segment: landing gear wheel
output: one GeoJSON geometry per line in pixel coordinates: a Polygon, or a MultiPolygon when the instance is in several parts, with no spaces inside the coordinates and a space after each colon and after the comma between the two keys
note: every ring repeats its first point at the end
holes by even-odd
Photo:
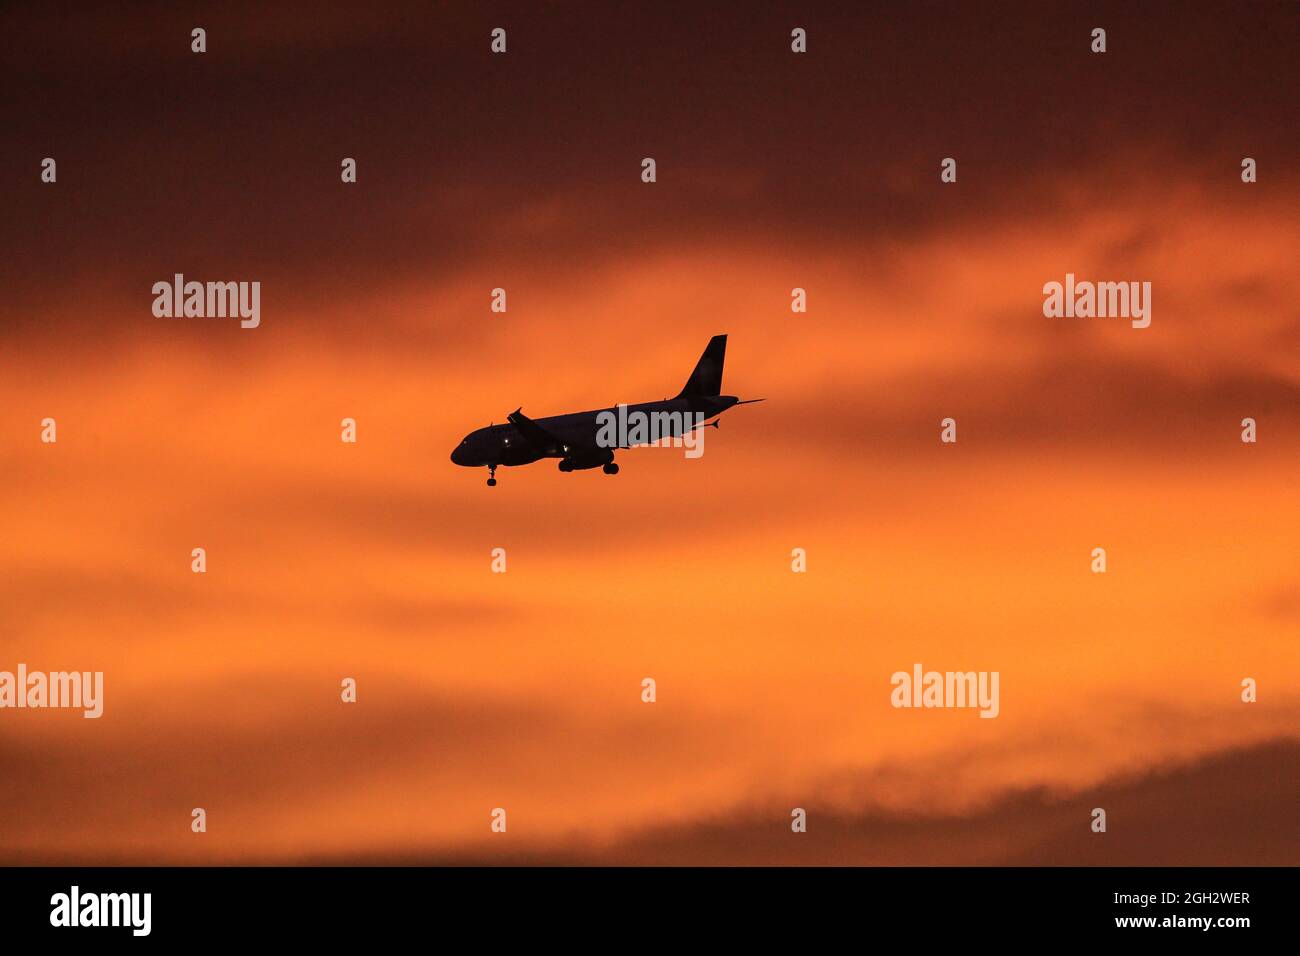
{"type": "Polygon", "coordinates": [[[496,465],[491,465],[489,468],[489,477],[486,484],[490,487],[495,487],[497,483],[495,476],[496,465]]]}
{"type": "Polygon", "coordinates": [[[490,487],[495,487],[497,483],[496,479],[490,477],[487,481],[487,485],[490,487]]]}
{"type": "Polygon", "coordinates": [[[603,468],[603,472],[608,475],[616,475],[619,471],[619,465],[611,462],[604,465],[603,468]]]}

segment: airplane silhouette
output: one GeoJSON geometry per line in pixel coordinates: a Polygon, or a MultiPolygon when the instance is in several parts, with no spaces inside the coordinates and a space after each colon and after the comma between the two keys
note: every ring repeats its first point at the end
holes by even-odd
{"type": "Polygon", "coordinates": [[[702,354],[685,386],[675,399],[533,419],[524,416],[521,407],[508,415],[508,424],[493,425],[470,432],[451,453],[451,462],[464,467],[489,467],[488,486],[496,486],[495,470],[499,465],[514,466],[532,463],[544,458],[559,458],[559,471],[566,472],[602,467],[605,474],[616,475],[620,468],[614,461],[614,449],[631,447],[646,441],[630,441],[625,428],[611,441],[602,437],[602,424],[622,415],[624,422],[638,413],[655,421],[669,423],[669,431],[656,437],[680,438],[685,432],[708,425],[717,426],[716,416],[736,405],[764,401],[760,399],[742,401],[734,396],[720,395],[727,335],[714,335],[702,354]]]}

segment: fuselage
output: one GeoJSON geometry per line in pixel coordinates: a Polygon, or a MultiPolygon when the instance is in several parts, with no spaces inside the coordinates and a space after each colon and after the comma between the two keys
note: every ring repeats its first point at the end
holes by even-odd
{"type": "Polygon", "coordinates": [[[736,396],[689,396],[688,397],[578,412],[536,419],[535,423],[556,441],[542,441],[526,435],[513,424],[507,423],[480,428],[468,434],[451,453],[451,462],[468,467],[525,465],[545,458],[567,459],[592,454],[596,448],[608,453],[608,460],[612,460],[612,450],[649,443],[641,440],[628,441],[622,430],[608,428],[610,420],[635,420],[639,415],[656,422],[656,437],[677,437],[738,403],[736,396]]]}

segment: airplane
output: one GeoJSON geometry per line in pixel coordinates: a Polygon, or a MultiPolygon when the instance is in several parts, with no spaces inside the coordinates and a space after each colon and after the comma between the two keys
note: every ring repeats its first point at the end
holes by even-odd
{"type": "Polygon", "coordinates": [[[720,395],[727,334],[713,335],[682,390],[672,399],[608,409],[593,410],[536,419],[525,417],[521,407],[508,415],[506,424],[493,425],[470,432],[451,453],[451,461],[458,466],[489,468],[488,487],[496,486],[495,470],[500,466],[521,466],[546,458],[558,458],[560,472],[601,468],[606,475],[617,475],[620,466],[614,461],[614,448],[626,448],[643,442],[626,442],[627,434],[618,434],[612,443],[601,439],[602,423],[622,413],[629,419],[636,412],[650,417],[669,413],[669,417],[652,419],[677,423],[670,437],[681,437],[685,432],[709,425],[718,427],[716,416],[736,405],[760,402],[764,399],[741,400],[735,396],[720,395]]]}

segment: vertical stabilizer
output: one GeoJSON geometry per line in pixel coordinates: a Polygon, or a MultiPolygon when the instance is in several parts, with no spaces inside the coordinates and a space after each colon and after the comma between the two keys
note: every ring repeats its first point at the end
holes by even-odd
{"type": "Polygon", "coordinates": [[[685,386],[676,397],[681,398],[696,396],[720,396],[727,337],[726,333],[713,336],[702,354],[685,386]]]}

